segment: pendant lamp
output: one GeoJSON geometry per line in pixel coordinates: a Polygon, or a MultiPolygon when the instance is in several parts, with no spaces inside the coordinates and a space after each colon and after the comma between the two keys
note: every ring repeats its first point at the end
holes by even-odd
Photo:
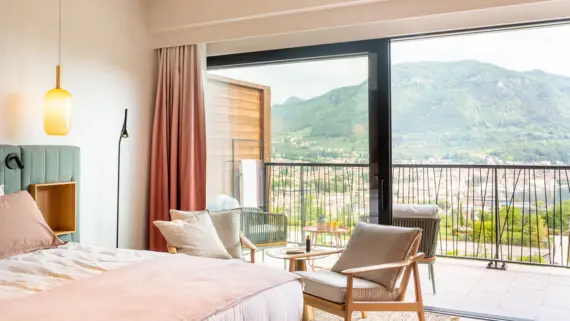
{"type": "Polygon", "coordinates": [[[62,0],[59,0],[59,4],[58,19],[59,23],[58,30],[59,39],[58,52],[58,64],[56,67],[56,83],[55,88],[48,91],[45,96],[44,107],[44,130],[48,135],[63,136],[67,135],[69,133],[71,125],[71,103],[72,97],[70,93],[61,87],[61,74],[62,70],[61,63],[61,47],[62,13],[62,0]]]}

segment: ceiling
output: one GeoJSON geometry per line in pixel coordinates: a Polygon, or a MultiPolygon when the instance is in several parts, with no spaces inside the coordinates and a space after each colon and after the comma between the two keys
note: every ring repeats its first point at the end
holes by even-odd
{"type": "Polygon", "coordinates": [[[149,28],[152,46],[156,48],[194,43],[208,43],[209,55],[279,48],[295,46],[375,38],[406,34],[468,28],[517,22],[547,20],[570,16],[570,1],[566,0],[286,0],[207,0],[147,0],[149,11],[149,28]]]}

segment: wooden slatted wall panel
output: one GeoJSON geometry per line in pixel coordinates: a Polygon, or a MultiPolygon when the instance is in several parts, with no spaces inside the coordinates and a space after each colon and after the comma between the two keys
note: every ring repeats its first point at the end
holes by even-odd
{"type": "Polygon", "coordinates": [[[257,142],[236,141],[233,158],[237,161],[244,159],[264,159],[269,160],[270,154],[270,92],[268,87],[262,85],[245,82],[218,76],[210,75],[208,81],[206,99],[206,122],[208,162],[207,167],[207,190],[208,200],[214,200],[216,196],[223,194],[232,195],[232,139],[239,139],[262,140],[262,146],[257,142]]]}

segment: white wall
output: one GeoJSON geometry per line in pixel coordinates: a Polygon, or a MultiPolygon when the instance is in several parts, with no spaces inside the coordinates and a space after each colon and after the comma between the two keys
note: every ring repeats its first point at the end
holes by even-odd
{"type": "Polygon", "coordinates": [[[155,61],[153,51],[147,46],[146,9],[142,0],[63,0],[63,87],[73,94],[73,121],[71,133],[65,137],[50,137],[43,132],[43,97],[46,91],[54,86],[57,57],[57,0],[0,0],[0,144],[44,144],[75,145],[81,147],[81,186],[80,202],[82,243],[114,247],[115,237],[117,143],[122,123],[124,107],[129,109],[129,139],[123,143],[121,247],[146,248],[148,179],[150,136],[154,90],[153,77],[155,61]]]}

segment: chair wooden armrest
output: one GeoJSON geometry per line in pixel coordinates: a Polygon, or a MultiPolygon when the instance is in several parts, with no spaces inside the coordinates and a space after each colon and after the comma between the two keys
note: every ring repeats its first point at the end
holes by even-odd
{"type": "Polygon", "coordinates": [[[345,270],[341,272],[342,274],[355,276],[363,273],[381,270],[400,268],[408,266],[424,257],[424,253],[417,253],[417,254],[403,261],[391,263],[355,268],[345,270]]]}
{"type": "Polygon", "coordinates": [[[176,247],[170,246],[172,245],[167,245],[168,253],[171,254],[177,254],[177,250],[176,247]]]}
{"type": "Polygon", "coordinates": [[[250,251],[250,263],[255,263],[255,253],[257,249],[257,248],[244,234],[240,232],[240,241],[243,247],[248,248],[250,251]]]}
{"type": "Polygon", "coordinates": [[[240,233],[240,239],[242,246],[243,246],[251,250],[257,250],[257,248],[253,242],[252,242],[242,233],[240,233]]]}

